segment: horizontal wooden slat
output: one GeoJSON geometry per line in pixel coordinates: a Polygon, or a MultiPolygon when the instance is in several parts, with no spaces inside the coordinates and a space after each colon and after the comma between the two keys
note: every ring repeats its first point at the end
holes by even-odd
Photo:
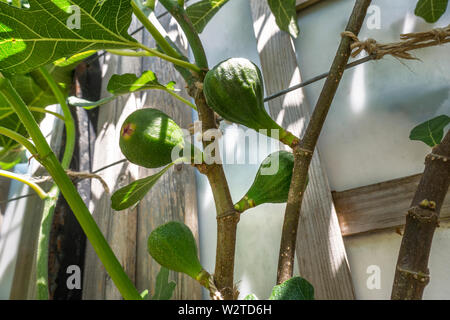
{"type": "MultiPolygon", "coordinates": [[[[397,228],[404,225],[406,214],[418,185],[421,174],[393,180],[340,192],[332,192],[333,197],[342,233],[345,236],[366,232],[392,228],[397,228]]],[[[450,220],[450,196],[447,196],[440,213],[441,221],[450,220]]]]}
{"type": "Polygon", "coordinates": [[[296,7],[297,11],[304,9],[314,4],[315,4],[320,1],[326,1],[324,0],[297,0],[296,3],[296,7]]]}

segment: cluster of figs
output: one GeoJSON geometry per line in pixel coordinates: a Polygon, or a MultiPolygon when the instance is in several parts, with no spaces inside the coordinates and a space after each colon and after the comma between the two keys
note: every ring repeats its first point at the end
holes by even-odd
{"type": "MultiPolygon", "coordinates": [[[[278,134],[277,138],[289,146],[297,137],[280,127],[265,111],[263,94],[264,90],[261,72],[255,64],[245,58],[232,58],[222,62],[207,72],[204,81],[203,89],[206,100],[209,106],[224,119],[251,128],[269,136],[276,130],[278,134]]],[[[127,117],[121,128],[119,145],[122,152],[129,161],[140,166],[148,168],[158,168],[173,163],[172,152],[174,148],[183,149],[185,145],[183,131],[168,115],[156,109],[146,108],[135,111],[127,117]]],[[[181,223],[175,222],[170,222],[153,230],[148,240],[148,250],[152,257],[161,265],[172,270],[185,273],[197,280],[205,273],[198,260],[196,243],[192,234],[188,227],[181,223]]],[[[264,203],[282,203],[287,201],[294,162],[293,153],[285,151],[278,151],[271,154],[262,162],[252,185],[242,199],[235,204],[235,209],[241,212],[264,203]],[[272,161],[278,161],[278,171],[272,175],[263,174],[264,169],[271,166],[272,161]]]]}

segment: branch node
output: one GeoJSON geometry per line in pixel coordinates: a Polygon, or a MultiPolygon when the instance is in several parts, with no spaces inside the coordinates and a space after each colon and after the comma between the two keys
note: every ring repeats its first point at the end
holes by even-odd
{"type": "Polygon", "coordinates": [[[417,206],[412,207],[408,210],[408,214],[412,219],[417,220],[422,223],[433,223],[437,225],[438,225],[438,216],[435,211],[436,205],[434,201],[429,201],[425,199],[417,206]]]}
{"type": "Polygon", "coordinates": [[[445,156],[433,153],[431,153],[426,156],[426,159],[431,159],[432,161],[436,160],[440,160],[444,162],[450,162],[450,158],[445,156]]]}
{"type": "Polygon", "coordinates": [[[218,220],[223,219],[235,218],[237,219],[237,223],[240,219],[240,212],[234,209],[233,209],[217,215],[216,219],[218,220]]]}
{"type": "Polygon", "coordinates": [[[418,272],[402,268],[401,267],[397,265],[396,269],[397,269],[398,272],[402,274],[406,277],[411,278],[419,282],[423,285],[427,285],[429,283],[430,279],[430,275],[427,273],[422,272],[418,271],[418,272]]]}

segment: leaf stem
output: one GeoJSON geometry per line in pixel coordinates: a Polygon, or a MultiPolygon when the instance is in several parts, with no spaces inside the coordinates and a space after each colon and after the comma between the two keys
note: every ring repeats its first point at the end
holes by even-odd
{"type": "Polygon", "coordinates": [[[63,169],[68,169],[72,158],[75,146],[75,138],[76,136],[74,119],[66,102],[66,99],[53,77],[45,67],[40,67],[39,70],[41,74],[48,84],[57,100],[60,105],[64,115],[64,119],[66,134],[66,141],[65,148],[63,156],[61,163],[63,169]]]}
{"type": "Polygon", "coordinates": [[[169,43],[162,35],[155,26],[151,23],[147,17],[134,1],[136,0],[131,0],[131,4],[133,12],[138,19],[149,32],[152,36],[156,42],[167,55],[177,59],[182,59],[182,57],[169,43]]]}
{"type": "Polygon", "coordinates": [[[65,117],[60,114],[59,113],[44,109],[45,108],[34,107],[30,107],[30,110],[34,112],[44,113],[45,114],[49,114],[54,116],[63,121],[65,121],[65,117]]]}
{"type": "Polygon", "coordinates": [[[0,170],[0,176],[6,177],[23,183],[27,185],[35,191],[41,199],[45,199],[49,196],[48,195],[41,187],[32,181],[31,181],[29,177],[11,172],[10,171],[0,170]]]}
{"type": "Polygon", "coordinates": [[[8,138],[12,139],[22,145],[33,155],[37,154],[37,150],[33,144],[33,143],[28,140],[28,139],[21,135],[16,132],[4,127],[0,127],[0,134],[1,134],[8,137],[8,138]]]}
{"type": "Polygon", "coordinates": [[[179,24],[185,34],[194,56],[196,64],[199,68],[205,71],[208,69],[208,64],[206,55],[201,41],[195,29],[184,8],[177,3],[171,0],[160,0],[161,4],[167,9],[176,20],[179,24]]]}
{"type": "Polygon", "coordinates": [[[122,56],[141,57],[150,56],[154,56],[154,55],[146,51],[137,51],[129,50],[111,49],[107,49],[106,51],[109,53],[122,56]]]}
{"type": "Polygon", "coordinates": [[[201,69],[197,66],[186,61],[175,58],[174,58],[159,51],[155,49],[149,48],[146,46],[138,42],[137,46],[153,55],[170,62],[174,64],[188,69],[197,73],[201,72],[201,69]]]}
{"type": "Polygon", "coordinates": [[[54,183],[49,192],[49,196],[45,199],[44,204],[38,238],[36,261],[36,298],[39,300],[49,300],[48,272],[48,263],[49,245],[50,233],[54,212],[59,194],[59,187],[54,183]]]}
{"type": "Polygon", "coordinates": [[[122,267],[83,201],[72,182],[65,172],[63,168],[48,144],[45,138],[30,111],[19,95],[11,84],[9,80],[0,73],[0,92],[9,103],[25,126],[35,144],[38,154],[37,160],[41,162],[53,178],[55,182],[58,186],[96,252],[108,273],[122,295],[126,299],[132,299],[141,300],[142,298],[125,272],[122,267]]]}
{"type": "MultiPolygon", "coordinates": [[[[41,222],[38,239],[38,249],[36,259],[36,268],[37,272],[36,281],[36,289],[37,299],[42,300],[49,300],[48,273],[48,266],[49,244],[50,233],[53,216],[60,190],[55,183],[50,190],[51,196],[45,200],[44,207],[42,214],[41,222]]],[[[64,115],[63,117],[56,113],[43,109],[43,110],[56,116],[64,121],[66,133],[66,139],[62,162],[61,163],[63,169],[68,169],[73,156],[76,135],[75,130],[75,123],[69,108],[66,102],[66,98],[52,76],[45,67],[40,67],[39,71],[41,75],[46,81],[60,105],[64,115]]]]}
{"type": "Polygon", "coordinates": [[[165,90],[165,91],[173,96],[177,99],[184,103],[192,108],[192,109],[197,111],[197,109],[196,105],[192,104],[191,102],[179,95],[173,91],[168,89],[165,90]]]}

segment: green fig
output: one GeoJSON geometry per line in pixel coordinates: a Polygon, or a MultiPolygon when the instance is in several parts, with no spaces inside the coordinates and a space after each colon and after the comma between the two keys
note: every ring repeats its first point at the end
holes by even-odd
{"type": "Polygon", "coordinates": [[[140,166],[148,168],[157,168],[168,164],[177,159],[172,159],[172,152],[173,148],[178,147],[182,149],[184,145],[183,133],[179,126],[166,114],[156,109],[147,108],[136,111],[129,115],[124,122],[121,128],[119,145],[122,152],[129,161],[140,166]]]}
{"type": "Polygon", "coordinates": [[[158,227],[152,231],[148,239],[148,252],[160,265],[171,270],[184,273],[197,280],[203,275],[203,269],[198,259],[196,242],[190,229],[184,224],[176,221],[172,221],[158,227]]]}
{"type": "Polygon", "coordinates": [[[267,130],[267,135],[271,136],[271,129],[278,130],[279,135],[278,139],[286,144],[291,145],[293,141],[298,140],[294,135],[280,127],[269,115],[265,110],[264,103],[264,89],[261,72],[257,66],[250,61],[244,58],[232,58],[222,62],[217,65],[206,74],[203,88],[206,100],[209,106],[218,114],[225,119],[240,124],[258,131],[263,129],[267,130]]]}
{"type": "Polygon", "coordinates": [[[248,209],[264,203],[283,203],[287,201],[291,181],[294,162],[294,157],[291,152],[283,151],[278,151],[271,154],[263,160],[257,173],[253,183],[243,198],[235,204],[235,209],[241,212],[243,212],[248,209]],[[271,167],[276,164],[275,161],[278,161],[278,169],[274,174],[270,174],[272,170],[271,167]]]}

